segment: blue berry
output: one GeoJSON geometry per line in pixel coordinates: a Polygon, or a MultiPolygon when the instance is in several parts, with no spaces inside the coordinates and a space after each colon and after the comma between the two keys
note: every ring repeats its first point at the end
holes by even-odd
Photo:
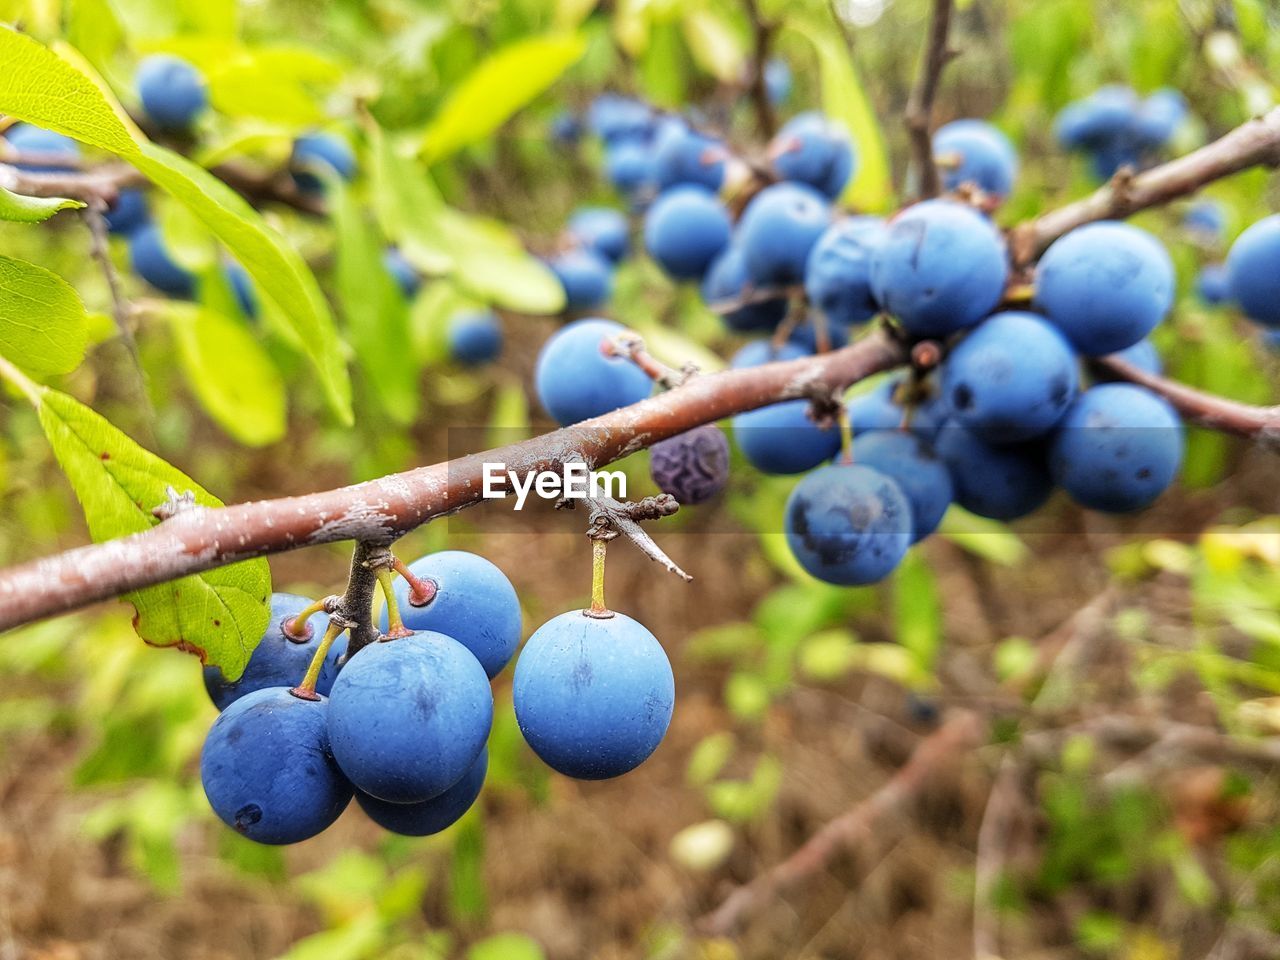
{"type": "Polygon", "coordinates": [[[597,97],[587,109],[587,124],[593,133],[607,142],[624,139],[648,137],[654,122],[653,112],[648,106],[637,100],[606,92],[597,97]]]}
{"type": "Polygon", "coordinates": [[[202,72],[185,60],[168,54],[156,54],[146,58],[139,65],[136,77],[136,83],[142,106],[149,118],[160,127],[169,130],[187,130],[208,105],[208,91],[202,72]]]}
{"type": "Polygon", "coordinates": [[[1008,268],[1003,240],[991,223],[971,207],[949,200],[930,200],[912,206],[890,221],[888,232],[872,253],[871,284],[875,297],[884,309],[896,317],[910,334],[921,337],[943,337],[968,327],[990,314],[1004,295],[1008,268]]]}
{"type": "Polygon", "coordinates": [[[761,365],[767,363],[793,360],[812,355],[812,351],[792,342],[784,343],[776,347],[769,339],[754,340],[740,348],[730,360],[730,367],[734,369],[742,369],[761,365]]]}
{"type": "Polygon", "coordinates": [[[1228,303],[1232,297],[1230,275],[1228,267],[1223,263],[1204,265],[1198,274],[1195,282],[1196,292],[1203,303],[1210,306],[1218,306],[1228,303]]]}
{"type": "Polygon", "coordinates": [[[1007,197],[1012,190],[1018,169],[1018,156],[1012,144],[1003,132],[985,121],[974,119],[961,119],[945,124],[936,131],[933,138],[933,154],[939,160],[945,188],[952,192],[967,184],[973,184],[983,191],[999,198],[1007,197]]]}
{"type": "Polygon", "coordinates": [[[767,186],[747,204],[738,226],[738,241],[742,247],[747,276],[758,286],[794,284],[804,282],[806,265],[811,251],[830,223],[830,206],[820,193],[802,184],[784,182],[767,186]]]}
{"type": "Polygon", "coordinates": [[[1134,123],[1134,135],[1139,142],[1151,149],[1167,145],[1188,115],[1187,101],[1179,91],[1168,88],[1161,88],[1150,95],[1140,105],[1134,123]]]}
{"type": "Polygon", "coordinates": [[[259,313],[259,302],[254,284],[251,277],[242,265],[233,260],[228,260],[223,265],[223,272],[237,306],[244,315],[252,319],[257,317],[259,313]]]}
{"type": "Polygon", "coordinates": [[[295,698],[283,686],[257,690],[232,704],[213,724],[202,750],[200,767],[202,783],[212,809],[224,822],[251,840],[265,844],[291,844],[313,837],[334,823],[352,799],[352,787],[333,759],[326,720],[329,703],[295,698]]]}
{"type": "Polygon", "coordinates": [[[570,146],[577,143],[582,134],[582,123],[579,117],[570,110],[561,110],[552,120],[550,130],[553,141],[562,146],[570,146]]]}
{"type": "Polygon", "coordinates": [[[535,387],[543,408],[562,425],[579,422],[637,402],[651,395],[652,383],[648,375],[629,359],[605,354],[601,345],[626,329],[614,322],[596,318],[586,318],[563,327],[547,340],[538,357],[535,373],[535,387]]]}
{"type": "Polygon", "coordinates": [[[497,315],[490,310],[457,314],[451,319],[448,331],[448,341],[451,358],[462,364],[472,366],[482,365],[493,361],[500,355],[503,344],[503,331],[497,315]]]}
{"type": "Polygon", "coordinates": [[[1188,207],[1183,218],[1183,225],[1189,230],[1210,242],[1217,242],[1221,239],[1226,229],[1226,209],[1220,200],[1204,199],[1195,202],[1188,207]]]}
{"type": "Polygon", "coordinates": [[[652,152],[648,144],[627,139],[614,143],[607,150],[605,160],[605,172],[610,183],[624,196],[635,196],[653,187],[654,176],[652,152]]]}
{"type": "Polygon", "coordinates": [[[1280,215],[1271,215],[1253,224],[1238,237],[1230,249],[1226,262],[1230,283],[1231,296],[1249,318],[1260,324],[1270,327],[1280,327],[1280,259],[1280,215]]]}
{"type": "Polygon", "coordinates": [[[704,502],[717,494],[726,486],[729,476],[729,442],[723,431],[716,424],[706,424],[654,444],[650,449],[650,471],[652,479],[661,490],[671,495],[682,505],[691,505],[704,502]]]}
{"type": "Polygon", "coordinates": [[[731,421],[735,441],[746,459],[757,469],[765,473],[785,475],[802,473],[833,458],[840,445],[839,431],[833,426],[820,427],[809,417],[809,401],[801,399],[786,401],[736,415],[731,421]]]}
{"type": "Polygon", "coordinates": [[[941,392],[956,422],[991,443],[1010,443],[1029,439],[1047,433],[1059,421],[1074,398],[1078,387],[1078,361],[1069,344],[1059,331],[1034,313],[1002,312],[980,323],[951,351],[941,369],[941,392]]]}
{"type": "MultiPolygon", "coordinates": [[[[859,394],[847,403],[852,431],[855,435],[874,430],[897,430],[908,422],[905,409],[894,399],[904,379],[901,375],[884,379],[871,390],[859,394]]],[[[908,424],[910,432],[932,444],[947,415],[945,405],[937,393],[926,384],[925,395],[912,409],[908,424]]]]}
{"type": "MultiPolygon", "coordinates": [[[[801,346],[811,354],[819,352],[818,333],[819,322],[824,322],[811,314],[793,328],[787,340],[801,346]]],[[[850,339],[851,326],[825,320],[828,348],[832,350],[840,349],[847,345],[850,339]]]]}
{"type": "Polygon", "coordinates": [[[822,467],[803,478],[794,488],[785,507],[785,529],[788,545],[803,568],[813,576],[828,583],[847,586],[875,583],[892,571],[901,561],[913,539],[910,503],[895,480],[868,466],[841,463],[822,467]]]}
{"type": "Polygon", "coordinates": [[[687,127],[683,122],[676,121],[663,126],[656,138],[653,150],[654,178],[658,191],[664,191],[679,184],[694,184],[718,193],[724,183],[726,150],[721,142],[687,127]]]}
{"type": "Polygon", "coordinates": [[[771,104],[778,107],[790,98],[793,85],[793,78],[791,69],[786,61],[780,58],[772,58],[765,64],[764,75],[764,82],[767,96],[771,104]]]}
{"type": "Polygon", "coordinates": [[[631,771],[651,755],[661,741],[669,725],[674,703],[674,676],[664,649],[654,636],[638,622],[618,612],[607,618],[595,618],[582,611],[571,611],[551,619],[531,636],[518,659],[513,686],[513,701],[519,727],[529,745],[544,762],[566,776],[589,780],[609,779],[631,771]]]}
{"type": "Polygon", "coordinates": [[[146,224],[135,230],[128,238],[131,265],[134,272],[152,286],[171,297],[189,299],[195,295],[196,277],[172,258],[165,246],[159,227],[154,224],[146,224]]]}
{"type": "Polygon", "coordinates": [[[487,674],[473,655],[457,641],[437,632],[419,632],[409,637],[370,645],[351,658],[333,685],[329,702],[329,729],[333,754],[340,768],[357,788],[379,799],[399,803],[417,803],[437,797],[459,781],[471,767],[483,749],[491,727],[493,706],[487,674]]]}
{"type": "Polygon", "coordinates": [[[630,243],[630,230],[627,218],[621,211],[607,207],[584,207],[574,211],[567,224],[568,233],[579,245],[616,264],[626,257],[630,243]]]}
{"type": "Polygon", "coordinates": [[[1142,387],[1120,383],[1095,386],[1084,392],[1073,404],[1053,438],[1050,453],[1050,467],[1055,480],[1079,505],[1107,512],[1130,512],[1147,507],[1171,484],[1181,464],[1184,442],[1183,427],[1177,414],[1166,401],[1142,387]]]}
{"type": "Polygon", "coordinates": [[[569,250],[559,254],[546,263],[560,282],[565,292],[567,310],[572,312],[591,309],[603,305],[612,296],[613,272],[610,263],[593,251],[578,248],[569,250]]]}
{"type": "Polygon", "coordinates": [[[115,203],[104,215],[110,234],[126,235],[150,221],[150,217],[145,192],[138,188],[125,188],[120,191],[115,203]]]}
{"type": "Polygon", "coordinates": [[[1100,88],[1088,97],[1070,104],[1059,114],[1055,124],[1055,132],[1060,144],[1069,149],[1083,148],[1100,149],[1129,135],[1136,120],[1139,104],[1136,94],[1129,88],[1118,85],[1109,85],[1100,88]]]}
{"type": "Polygon", "coordinates": [[[806,264],[804,282],[810,304],[821,310],[831,322],[845,327],[866,322],[878,313],[879,307],[871,291],[870,275],[872,252],[886,234],[885,224],[879,218],[857,216],[840,219],[827,228],[811,249],[806,264]]]}
{"type": "Polygon", "coordinates": [[[728,211],[712,192],[703,187],[692,185],[674,187],[660,195],[647,212],[644,225],[645,248],[670,276],[677,279],[701,279],[716,258],[728,246],[732,227],[728,211]]]}
{"type": "Polygon", "coordinates": [[[81,156],[80,147],[76,141],[59,133],[25,123],[19,123],[4,131],[4,137],[13,149],[23,153],[40,154],[45,160],[66,156],[68,163],[63,165],[56,162],[22,163],[17,165],[18,169],[34,173],[48,173],[61,172],[74,169],[81,156]]]}
{"type": "Polygon", "coordinates": [[[480,754],[463,778],[437,797],[418,803],[390,803],[361,792],[356,792],[356,800],[369,818],[388,831],[405,836],[421,837],[439,833],[460,819],[475,802],[483,786],[488,767],[488,751],[486,747],[480,754]]]}
{"type": "MultiPolygon", "coordinates": [[[[754,288],[747,275],[742,249],[738,243],[733,243],[710,265],[701,285],[701,296],[708,305],[744,299],[754,288]]],[[[762,301],[748,303],[724,314],[720,317],[731,330],[744,333],[773,331],[783,321],[789,308],[788,300],[784,297],[773,297],[762,301]]]]}
{"type": "Polygon", "coordinates": [[[1027,515],[1043,505],[1052,491],[1052,482],[1045,461],[1044,453],[1039,444],[996,445],[988,443],[957,424],[947,422],[938,432],[935,448],[951,472],[955,502],[974,514],[993,519],[1008,521],[1027,515]]]}
{"type": "Polygon", "coordinates": [[[953,498],[953,486],[948,468],[928,443],[911,433],[899,430],[876,430],[860,434],[853,442],[852,451],[854,463],[876,470],[896,482],[911,507],[913,542],[919,541],[936,530],[953,498]]]}
{"type": "Polygon", "coordinates": [[[316,166],[325,165],[338,174],[343,180],[350,181],[355,175],[356,161],[352,149],[345,140],[333,134],[318,132],[298,137],[294,143],[290,160],[290,168],[293,179],[300,192],[307,195],[320,195],[324,188],[323,180],[315,172],[316,166]]]}
{"type": "Polygon", "coordinates": [[[815,111],[795,116],[781,128],[770,145],[769,152],[776,170],[782,179],[807,184],[831,200],[838,197],[849,181],[856,167],[856,155],[847,131],[843,126],[815,111]]]}
{"type": "Polygon", "coordinates": [[[1159,354],[1151,340],[1144,339],[1130,347],[1111,355],[1132,365],[1145,372],[1155,375],[1160,375],[1163,370],[1163,363],[1159,354]]]}
{"type": "MultiPolygon", "coordinates": [[[[402,578],[396,581],[395,594],[404,624],[412,630],[433,631],[451,637],[470,651],[491,678],[497,676],[513,656],[521,638],[521,608],[515,589],[501,570],[486,558],[465,551],[449,550],[426,555],[408,566],[416,576],[435,584],[436,592],[426,605],[416,606],[411,603],[408,584],[402,578]]],[[[382,616],[382,630],[387,630],[388,620],[385,609],[382,616]]]]}
{"type": "Polygon", "coordinates": [[[1053,243],[1041,258],[1037,272],[1035,304],[1083,355],[1099,356],[1125,349],[1148,335],[1163,319],[1172,305],[1176,282],[1172,263],[1163,246],[1147,232],[1122,222],[1103,221],[1076,228],[1053,243]]]}
{"type": "Polygon", "coordinates": [[[417,270],[397,248],[388,246],[383,255],[383,266],[396,282],[402,294],[406,300],[411,300],[415,297],[421,286],[421,277],[417,270]]]}

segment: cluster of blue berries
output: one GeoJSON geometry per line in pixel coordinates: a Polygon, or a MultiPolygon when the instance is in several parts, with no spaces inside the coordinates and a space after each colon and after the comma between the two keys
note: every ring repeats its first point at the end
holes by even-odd
{"type": "MultiPolygon", "coordinates": [[[[228,683],[217,668],[205,669],[205,687],[221,713],[209,732],[201,757],[201,780],[212,808],[224,822],[252,840],[269,844],[297,843],[324,831],[354,799],[374,822],[395,833],[419,837],[439,832],[460,818],[476,801],[486,776],[494,705],[490,683],[512,660],[521,639],[522,613],[514,587],[496,565],[470,552],[446,551],[423,557],[409,566],[415,581],[398,580],[393,596],[404,620],[393,629],[385,611],[381,626],[391,634],[351,656],[320,605],[290,594],[273,595],[270,623],[240,680],[228,683]],[[298,686],[305,673],[311,686],[298,686]]],[[[633,770],[655,750],[669,726],[674,702],[674,676],[662,646],[643,626],[622,614],[571,611],[549,621],[531,635],[517,663],[512,694],[519,728],[537,755],[556,771],[580,779],[607,779],[633,770]]]]}
{"type": "Polygon", "coordinates": [[[1131,88],[1121,85],[1107,85],[1065,107],[1056,118],[1054,130],[1058,141],[1065,149],[1088,153],[1094,175],[1101,180],[1109,179],[1123,166],[1139,169],[1148,163],[1171,141],[1188,114],[1186,99],[1176,90],[1162,87],[1143,100],[1131,88]]]}

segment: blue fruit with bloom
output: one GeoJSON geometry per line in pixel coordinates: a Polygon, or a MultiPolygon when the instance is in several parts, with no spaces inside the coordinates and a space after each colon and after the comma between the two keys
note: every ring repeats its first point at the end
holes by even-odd
{"type": "Polygon", "coordinates": [[[1012,311],[997,313],[979,324],[951,351],[941,369],[941,392],[955,421],[987,441],[1000,444],[1021,441],[1045,434],[1063,417],[1078,389],[1078,360],[1069,343],[1058,330],[1036,314],[1012,311]]]}
{"type": "Polygon", "coordinates": [[[586,310],[601,306],[612,296],[613,272],[611,264],[602,257],[589,250],[576,248],[561,253],[547,261],[547,265],[560,282],[565,294],[567,310],[572,312],[586,310]]]}
{"type": "Polygon", "coordinates": [[[606,92],[597,97],[587,109],[587,125],[595,135],[610,143],[624,139],[645,139],[651,131],[655,120],[652,109],[638,100],[606,92]]]}
{"type": "Polygon", "coordinates": [[[1156,148],[1167,144],[1188,115],[1188,106],[1185,98],[1179,91],[1169,88],[1161,88],[1150,95],[1140,104],[1134,124],[1134,135],[1145,147],[1156,148]]]}
{"type": "Polygon", "coordinates": [[[951,192],[966,184],[973,184],[985,192],[999,198],[1005,198],[1012,190],[1018,170],[1018,156],[1007,136],[997,128],[985,121],[973,119],[961,119],[945,124],[936,131],[933,138],[934,156],[940,167],[945,188],[951,192]]]}
{"type": "Polygon", "coordinates": [[[1061,145],[1069,149],[1101,149],[1128,136],[1134,126],[1140,102],[1132,89],[1118,85],[1108,85],[1100,88],[1088,97],[1070,104],[1060,112],[1055,122],[1055,134],[1061,145]]]}
{"type": "Polygon", "coordinates": [[[839,219],[827,228],[814,245],[808,256],[804,277],[805,290],[810,304],[820,309],[830,322],[846,327],[866,322],[879,312],[879,306],[872,293],[870,277],[872,253],[887,233],[884,222],[876,217],[856,216],[839,219]]]}
{"type": "Polygon", "coordinates": [[[925,396],[912,407],[909,417],[905,408],[894,399],[903,381],[902,375],[884,379],[872,389],[861,393],[849,400],[847,406],[852,430],[855,435],[874,430],[896,430],[907,426],[912,434],[932,443],[947,417],[946,406],[936,390],[926,385],[925,396]]]}
{"type": "Polygon", "coordinates": [[[898,566],[913,540],[911,506],[896,481],[869,466],[839,463],[817,469],[797,483],[786,503],[784,518],[786,539],[793,554],[807,572],[822,581],[844,586],[860,585],[878,582],[898,566]]]}
{"type": "Polygon", "coordinates": [[[607,207],[585,207],[575,210],[568,220],[567,231],[577,244],[616,264],[627,255],[630,243],[630,230],[627,218],[621,211],[607,207]]]}
{"type": "Polygon", "coordinates": [[[1210,199],[1196,201],[1188,207],[1183,218],[1183,226],[1207,241],[1214,242],[1221,239],[1226,228],[1226,210],[1221,201],[1210,199]]]}
{"type": "Polygon", "coordinates": [[[732,226],[727,209],[711,191],[697,185],[681,185],[672,188],[660,195],[647,212],[644,225],[644,240],[647,251],[671,277],[678,279],[701,279],[716,258],[728,247],[732,226]]]}
{"type": "Polygon", "coordinates": [[[408,637],[372,644],[350,659],[333,685],[329,702],[329,729],[334,759],[353,785],[376,798],[397,803],[416,803],[438,797],[464,777],[483,749],[491,728],[493,704],[487,674],[473,655],[456,640],[437,632],[420,632],[408,637]]]}
{"type": "Polygon", "coordinates": [[[513,700],[517,721],[527,743],[546,764],[566,776],[587,780],[610,779],[631,771],[651,755],[667,731],[673,711],[675,689],[672,668],[660,643],[642,624],[618,612],[601,619],[576,609],[551,619],[531,635],[517,662],[513,685],[513,700]]]}
{"type": "Polygon", "coordinates": [[[140,63],[136,77],[136,85],[143,110],[154,123],[167,130],[187,130],[208,106],[208,90],[202,73],[193,65],[184,59],[166,54],[157,54],[148,57],[140,63]]]}
{"type": "Polygon", "coordinates": [[[67,136],[26,123],[19,123],[5,130],[3,136],[11,148],[22,153],[40,154],[42,162],[17,164],[18,169],[34,173],[52,173],[75,169],[81,155],[80,147],[76,141],[67,136]],[[59,158],[66,158],[66,164],[57,162],[59,158]]]}
{"type": "Polygon", "coordinates": [[[503,343],[503,334],[500,321],[492,310],[459,313],[450,319],[448,331],[448,344],[450,356],[459,363],[470,366],[479,366],[493,361],[501,354],[503,343]]]}
{"type": "Polygon", "coordinates": [[[652,148],[648,143],[629,139],[625,139],[608,146],[605,158],[605,171],[607,179],[622,195],[633,197],[653,188],[654,174],[652,148]]]}
{"type": "Polygon", "coordinates": [[[732,243],[710,266],[703,279],[701,290],[703,300],[712,307],[720,303],[741,302],[742,305],[721,314],[721,318],[730,329],[742,333],[774,331],[786,316],[789,306],[786,297],[772,297],[761,300],[751,300],[751,295],[755,288],[747,274],[742,248],[738,243],[732,243]]]}
{"type": "Polygon", "coordinates": [[[802,184],[784,182],[768,186],[759,192],[746,207],[738,225],[737,240],[741,245],[748,277],[756,285],[769,286],[803,283],[809,254],[830,223],[830,205],[820,193],[802,184]]]}
{"type": "Polygon", "coordinates": [[[397,248],[388,246],[383,255],[383,266],[396,282],[406,300],[411,300],[415,297],[421,286],[421,277],[417,270],[397,248]]]}
{"type": "Polygon", "coordinates": [[[757,469],[765,473],[785,475],[802,473],[832,458],[840,447],[839,431],[834,425],[820,426],[809,417],[810,404],[806,399],[786,401],[736,415],[731,422],[735,442],[746,459],[757,469]]]}
{"type": "Polygon", "coordinates": [[[896,317],[908,332],[919,337],[944,337],[971,326],[991,313],[1004,295],[1008,269],[1005,247],[1000,234],[985,217],[967,205],[947,200],[929,200],[910,207],[890,221],[886,236],[872,251],[871,288],[881,307],[896,317]]]}
{"type": "Polygon", "coordinates": [[[1267,327],[1280,327],[1280,215],[1271,215],[1253,224],[1238,237],[1230,249],[1226,263],[1232,297],[1248,317],[1267,327]]]}
{"type": "Polygon", "coordinates": [[[313,837],[335,822],[352,799],[352,787],[333,759],[327,726],[328,702],[294,698],[285,687],[259,689],[232,704],[214,723],[203,747],[200,764],[201,780],[209,803],[220,819],[247,838],[263,844],[291,844],[313,837]]]}
{"type": "Polygon", "coordinates": [[[146,224],[134,231],[128,238],[131,267],[135,273],[152,286],[171,297],[189,299],[194,296],[197,278],[170,255],[159,227],[154,224],[146,224]]]}
{"type": "Polygon", "coordinates": [[[953,498],[953,485],[947,466],[929,444],[911,432],[893,429],[864,432],[855,438],[852,446],[853,462],[873,469],[895,481],[908,501],[911,509],[913,543],[919,541],[936,530],[953,498]]]}
{"type": "MultiPolygon", "coordinates": [[[[432,583],[435,591],[426,603],[415,604],[407,582],[402,579],[396,581],[395,594],[404,624],[411,629],[439,632],[453,638],[469,650],[491,678],[499,674],[513,656],[521,638],[521,609],[516,590],[500,569],[484,557],[465,551],[449,550],[426,555],[408,566],[418,578],[432,583]]],[[[385,609],[382,616],[382,630],[388,629],[388,617],[385,609]]]]}
{"type": "Polygon", "coordinates": [[[127,235],[137,228],[151,222],[145,192],[137,188],[125,188],[120,191],[114,203],[104,216],[110,234],[127,235]]]}
{"type": "Polygon", "coordinates": [[[947,422],[938,430],[935,447],[951,472],[955,502],[976,515],[1008,522],[1031,513],[1048,499],[1053,486],[1046,463],[1042,445],[1037,443],[1002,445],[991,444],[957,424],[947,422]]]}
{"type": "Polygon", "coordinates": [[[1096,510],[1118,513],[1130,512],[1148,507],[1172,483],[1181,464],[1184,446],[1184,431],[1178,415],[1166,401],[1145,388],[1131,384],[1114,383],[1095,386],[1081,394],[1063,420],[1051,443],[1049,461],[1053,478],[1078,504],[1096,510]]]}
{"type": "Polygon", "coordinates": [[[1228,303],[1231,299],[1231,289],[1230,272],[1226,265],[1220,264],[1208,264],[1201,268],[1196,278],[1195,285],[1196,293],[1202,302],[1210,306],[1217,306],[1228,303]]]}
{"type": "Polygon", "coordinates": [[[1065,335],[1079,353],[1097,357],[1125,349],[1147,336],[1163,319],[1172,305],[1175,289],[1174,267],[1165,248],[1147,232],[1126,223],[1102,221],[1074,229],[1050,245],[1037,267],[1035,302],[1038,310],[1065,335]]]}
{"type": "Polygon", "coordinates": [[[563,426],[579,422],[637,402],[649,396],[653,387],[650,377],[628,358],[607,354],[602,346],[626,330],[620,324],[597,318],[586,318],[563,327],[548,339],[540,352],[535,369],[535,388],[543,408],[563,426]]]}
{"type": "Polygon", "coordinates": [[[653,149],[654,181],[659,192],[680,184],[696,184],[717,193],[724,183],[726,150],[720,141],[692,129],[680,121],[663,125],[656,138],[653,149]]]}
{"type": "Polygon", "coordinates": [[[300,192],[309,195],[320,195],[324,188],[323,178],[315,171],[327,168],[348,182],[354,177],[356,166],[355,155],[347,141],[333,134],[322,132],[317,132],[300,136],[295,140],[290,159],[290,170],[294,181],[300,192]]]}
{"type": "Polygon", "coordinates": [[[1153,343],[1149,340],[1145,339],[1130,347],[1111,355],[1128,363],[1143,371],[1155,375],[1163,373],[1163,362],[1153,343]]]}
{"type": "Polygon", "coordinates": [[[361,792],[356,792],[356,800],[369,818],[383,828],[399,835],[419,837],[439,833],[460,819],[475,802],[481,792],[488,768],[488,751],[486,747],[463,778],[439,796],[419,803],[390,803],[361,792]]]}
{"type": "Polygon", "coordinates": [[[838,197],[849,181],[856,167],[856,155],[847,131],[842,125],[817,112],[809,112],[794,117],[783,126],[770,144],[769,153],[774,167],[782,179],[807,184],[829,199],[838,197]]]}
{"type": "Polygon", "coordinates": [[[789,99],[793,86],[793,77],[791,69],[787,61],[779,58],[772,58],[766,63],[763,77],[767,96],[771,104],[779,106],[789,99]]]}
{"type": "Polygon", "coordinates": [[[743,369],[767,363],[793,360],[812,355],[812,351],[798,344],[788,342],[775,346],[770,339],[760,339],[747,344],[738,350],[730,360],[730,367],[734,369],[743,369]]]}

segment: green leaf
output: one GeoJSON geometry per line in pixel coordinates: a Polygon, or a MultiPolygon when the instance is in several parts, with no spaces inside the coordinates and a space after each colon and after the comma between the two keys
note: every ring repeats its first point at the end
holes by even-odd
{"type": "Polygon", "coordinates": [[[328,195],[333,206],[337,240],[336,286],[347,326],[347,333],[373,394],[386,414],[399,424],[411,424],[417,416],[419,404],[418,376],[420,365],[411,346],[408,305],[400,289],[384,265],[384,246],[376,228],[365,219],[362,207],[338,177],[328,179],[328,195]]]}
{"type": "Polygon", "coordinates": [[[908,554],[894,575],[894,602],[896,639],[901,646],[913,654],[922,670],[927,672],[931,670],[941,643],[942,617],[936,582],[932,572],[916,550],[908,554]]]}
{"type": "Polygon", "coordinates": [[[969,552],[986,560],[1005,566],[1012,566],[1026,558],[1028,550],[1024,542],[1002,523],[972,514],[954,505],[947,511],[939,528],[939,534],[969,552]]]}
{"type": "Polygon", "coordinates": [[[266,446],[284,438],[287,426],[285,387],[280,374],[270,356],[245,325],[207,306],[170,302],[165,308],[177,347],[178,358],[189,385],[204,409],[231,437],[249,446],[266,446]]]}
{"type": "MultiPolygon", "coordinates": [[[[193,212],[248,270],[262,293],[278,305],[318,371],[322,387],[333,411],[345,425],[352,423],[350,382],[333,319],[315,278],[297,252],[247,202],[215,177],[186,159],[152,143],[125,123],[102,88],[78,67],[32,39],[7,28],[0,28],[0,106],[0,112],[59,132],[122,157],[193,212]]],[[[79,59],[72,49],[67,56],[79,59]]]]}
{"type": "Polygon", "coordinates": [[[701,68],[723,83],[740,82],[746,61],[746,53],[740,37],[718,13],[708,9],[695,7],[685,11],[682,22],[685,40],[694,59],[701,68]]]}
{"type": "Polygon", "coordinates": [[[43,268],[23,261],[0,256],[0,353],[26,373],[38,377],[67,373],[76,368],[83,358],[87,346],[88,320],[84,307],[74,289],[57,275],[43,268]]]}
{"type": "Polygon", "coordinates": [[[541,947],[531,938],[523,934],[515,933],[501,933],[474,944],[467,953],[467,960],[544,960],[545,955],[541,947]]]}
{"type": "Polygon", "coordinates": [[[23,196],[0,187],[0,220],[24,223],[43,222],[64,209],[73,209],[85,207],[84,203],[76,200],[63,198],[44,198],[23,196]]]}
{"type": "Polygon", "coordinates": [[[551,86],[586,50],[586,38],[578,33],[555,33],[518,40],[491,54],[453,88],[426,131],[423,141],[423,154],[428,162],[435,162],[488,136],[518,111],[551,86]]]}
{"type": "Polygon", "coordinates": [[[823,110],[828,116],[845,124],[855,142],[858,167],[842,199],[858,210],[881,211],[891,207],[893,194],[888,154],[881,128],[849,52],[833,26],[798,22],[793,26],[812,43],[818,56],[823,110]]]}
{"type": "MultiPolygon", "coordinates": [[[[63,393],[39,387],[32,398],[37,404],[40,423],[82,506],[93,540],[102,541],[144,531],[161,522],[151,511],[168,499],[170,489],[180,494],[190,491],[199,507],[216,508],[223,504],[176,468],[141,447],[91,409],[63,393]]],[[[265,558],[237,563],[131,593],[122,598],[136,607],[135,628],[144,641],[157,646],[176,646],[199,655],[204,663],[218,665],[229,679],[238,679],[269,622],[270,572],[265,558]]]]}

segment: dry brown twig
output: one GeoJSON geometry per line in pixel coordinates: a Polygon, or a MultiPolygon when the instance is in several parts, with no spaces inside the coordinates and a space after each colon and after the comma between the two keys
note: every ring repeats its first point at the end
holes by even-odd
{"type": "Polygon", "coordinates": [[[943,69],[957,53],[948,46],[948,41],[952,12],[952,0],[934,0],[922,64],[908,102],[905,118],[911,145],[913,162],[920,178],[920,199],[936,197],[941,191],[941,179],[933,156],[932,129],[934,107],[943,69]]]}

